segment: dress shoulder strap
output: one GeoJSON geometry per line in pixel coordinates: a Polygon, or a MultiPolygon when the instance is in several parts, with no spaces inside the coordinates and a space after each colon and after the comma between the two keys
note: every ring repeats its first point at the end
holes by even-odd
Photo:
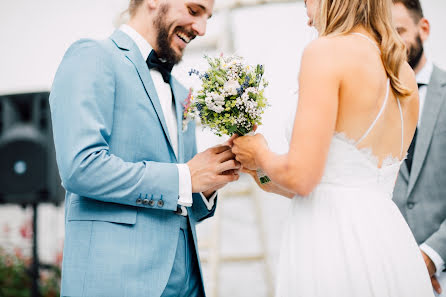
{"type": "Polygon", "coordinates": [[[400,155],[400,159],[402,158],[404,142],[404,120],[402,110],[401,104],[399,98],[397,98],[397,101],[400,114],[401,122],[401,144],[400,155]]]}
{"type": "MultiPolygon", "coordinates": [[[[387,82],[387,87],[386,96],[382,107],[380,111],[372,124],[366,132],[356,143],[356,145],[357,145],[365,139],[371,131],[376,124],[376,123],[381,116],[385,108],[386,104],[388,100],[390,87],[390,79],[388,79],[387,82]]],[[[401,104],[399,98],[397,98],[398,106],[400,114],[401,122],[402,126],[401,133],[401,141],[400,158],[402,157],[404,144],[404,121],[401,104]]],[[[381,51],[377,44],[372,39],[365,35],[361,33],[357,32],[352,32],[351,34],[359,36],[368,40],[380,53],[381,51]]]]}
{"type": "Polygon", "coordinates": [[[361,142],[367,137],[374,127],[381,116],[384,110],[387,103],[389,97],[390,83],[390,79],[387,79],[387,85],[386,96],[383,104],[377,116],[371,125],[361,138],[356,142],[356,146],[357,145],[361,142]]]}
{"type": "Polygon", "coordinates": [[[380,52],[381,52],[381,51],[377,44],[372,39],[365,35],[361,33],[357,32],[354,32],[350,33],[350,34],[359,36],[366,39],[367,40],[380,52]]]}

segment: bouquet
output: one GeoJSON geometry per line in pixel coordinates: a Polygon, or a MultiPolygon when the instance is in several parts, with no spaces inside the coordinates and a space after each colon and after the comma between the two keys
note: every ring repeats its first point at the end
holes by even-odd
{"type": "MultiPolygon", "coordinates": [[[[242,136],[244,135],[253,134],[253,128],[261,124],[261,117],[268,105],[267,100],[264,95],[264,91],[268,84],[263,77],[264,73],[264,69],[263,65],[257,65],[254,67],[250,65],[245,65],[243,58],[238,56],[230,56],[226,57],[222,56],[214,58],[205,55],[209,67],[206,72],[202,74],[198,71],[194,69],[190,70],[190,75],[194,74],[198,75],[202,83],[201,88],[194,94],[189,96],[185,105],[184,117],[186,120],[182,125],[187,125],[187,119],[199,118],[203,126],[209,128],[218,136],[226,135],[231,136],[235,134],[242,136]]],[[[257,171],[261,184],[269,182],[269,178],[259,170],[257,171]]]]}

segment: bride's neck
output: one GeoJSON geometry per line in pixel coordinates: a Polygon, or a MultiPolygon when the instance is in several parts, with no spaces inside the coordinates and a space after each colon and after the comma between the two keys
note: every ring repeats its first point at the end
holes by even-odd
{"type": "Polygon", "coordinates": [[[368,30],[363,26],[362,25],[358,25],[352,29],[350,33],[360,33],[370,37],[374,39],[375,39],[375,37],[373,33],[368,30]]]}

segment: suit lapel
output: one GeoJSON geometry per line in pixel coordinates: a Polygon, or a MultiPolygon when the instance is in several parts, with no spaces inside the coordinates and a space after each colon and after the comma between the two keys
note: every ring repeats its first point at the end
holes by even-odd
{"type": "Polygon", "coordinates": [[[406,182],[408,183],[410,177],[409,176],[408,168],[406,162],[402,162],[400,169],[400,170],[399,174],[403,177],[406,182]]]}
{"type": "Polygon", "coordinates": [[[120,30],[116,30],[112,35],[111,38],[116,45],[122,50],[126,51],[125,55],[128,60],[134,65],[137,71],[139,77],[152,104],[155,110],[164,132],[165,136],[168,141],[174,157],[175,155],[172,144],[167,127],[167,126],[156,89],[150,74],[150,72],[138,48],[131,38],[126,34],[120,30]]]}
{"type": "Polygon", "coordinates": [[[408,191],[408,197],[413,189],[419,175],[431,142],[432,137],[442,102],[445,99],[441,96],[446,92],[442,89],[446,87],[446,74],[442,73],[438,68],[434,67],[430,84],[429,84],[424,105],[420,126],[418,129],[418,134],[415,149],[413,160],[412,168],[409,180],[408,191]]]}
{"type": "Polygon", "coordinates": [[[182,126],[183,118],[183,102],[187,97],[187,93],[184,92],[184,89],[176,79],[172,75],[171,80],[171,84],[172,92],[175,102],[176,114],[177,118],[178,140],[178,158],[180,163],[184,163],[184,147],[183,130],[182,126]]]}

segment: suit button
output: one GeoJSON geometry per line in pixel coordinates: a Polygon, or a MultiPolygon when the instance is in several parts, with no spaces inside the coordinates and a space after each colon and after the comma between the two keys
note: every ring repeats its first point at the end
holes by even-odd
{"type": "Polygon", "coordinates": [[[153,200],[151,200],[148,202],[150,207],[151,205],[152,207],[155,205],[155,201],[153,200]]]}
{"type": "Polygon", "coordinates": [[[410,203],[407,203],[407,207],[410,209],[413,209],[415,205],[416,204],[412,202],[408,202],[410,203]]]}
{"type": "Polygon", "coordinates": [[[142,202],[143,202],[141,198],[139,198],[136,200],[136,204],[142,204],[142,202]]]}
{"type": "Polygon", "coordinates": [[[161,207],[161,209],[164,205],[164,201],[163,200],[159,200],[157,203],[158,207],[161,207]]]}
{"type": "Polygon", "coordinates": [[[143,202],[144,205],[148,205],[149,204],[149,200],[148,199],[144,199],[143,202]]]}

